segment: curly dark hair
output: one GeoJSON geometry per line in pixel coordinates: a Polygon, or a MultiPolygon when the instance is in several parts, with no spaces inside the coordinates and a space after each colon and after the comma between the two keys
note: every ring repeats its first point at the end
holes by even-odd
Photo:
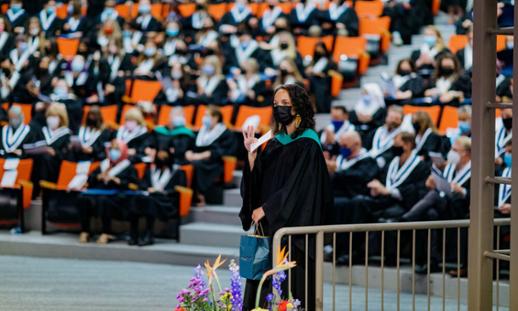
{"type": "MultiPolygon", "coordinates": [[[[298,136],[303,133],[307,129],[315,129],[314,111],[310,101],[309,96],[305,89],[297,84],[291,83],[289,84],[284,84],[277,87],[274,91],[274,97],[279,90],[283,90],[287,91],[290,98],[292,104],[297,115],[301,116],[301,122],[299,126],[291,136],[294,138],[298,136]]],[[[286,131],[285,127],[274,120],[274,127],[273,125],[274,133],[276,134],[282,131],[286,131]]]]}

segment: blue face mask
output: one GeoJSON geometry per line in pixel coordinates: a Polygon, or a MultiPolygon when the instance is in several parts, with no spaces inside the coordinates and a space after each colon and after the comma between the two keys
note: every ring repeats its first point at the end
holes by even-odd
{"type": "Polygon", "coordinates": [[[138,8],[139,13],[143,14],[147,14],[149,13],[151,9],[149,5],[139,5],[139,10],[138,8]]]}
{"type": "Polygon", "coordinates": [[[50,7],[46,9],[47,15],[50,15],[54,13],[55,9],[52,7],[50,7]]]}
{"type": "Polygon", "coordinates": [[[511,168],[512,166],[512,154],[506,153],[505,153],[503,157],[503,160],[506,167],[511,168]]]}
{"type": "Polygon", "coordinates": [[[461,134],[464,135],[469,134],[471,131],[471,127],[470,123],[461,121],[458,123],[458,127],[461,134]]]}
{"type": "Polygon", "coordinates": [[[207,75],[207,76],[211,76],[214,75],[215,71],[214,67],[211,65],[207,65],[202,68],[203,73],[207,75]]]}
{"type": "Polygon", "coordinates": [[[431,35],[426,35],[424,39],[425,44],[429,46],[431,48],[435,46],[437,40],[435,36],[431,35]]]}
{"type": "Polygon", "coordinates": [[[166,34],[171,37],[176,37],[179,33],[179,29],[169,28],[167,29],[166,30],[166,34]]]}
{"type": "Polygon", "coordinates": [[[344,122],[345,121],[333,120],[330,122],[333,124],[335,133],[343,126],[344,122]]]}
{"type": "Polygon", "coordinates": [[[208,116],[204,116],[202,120],[202,123],[204,127],[209,128],[210,128],[211,124],[211,118],[208,116]]]}
{"type": "Polygon", "coordinates": [[[17,13],[18,12],[22,9],[22,5],[20,4],[13,4],[12,6],[11,4],[11,9],[13,13],[17,13]]]}
{"type": "Polygon", "coordinates": [[[350,148],[346,147],[340,147],[340,155],[345,159],[346,159],[350,156],[352,152],[350,148]]]}
{"type": "Polygon", "coordinates": [[[119,160],[121,156],[121,151],[118,149],[110,149],[109,153],[109,157],[112,162],[115,162],[119,160]]]}

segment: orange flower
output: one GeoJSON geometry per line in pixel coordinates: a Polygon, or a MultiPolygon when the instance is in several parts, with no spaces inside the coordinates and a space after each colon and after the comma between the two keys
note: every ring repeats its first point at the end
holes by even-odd
{"type": "Polygon", "coordinates": [[[173,311],[187,311],[182,307],[178,307],[173,311]]]}
{"type": "Polygon", "coordinates": [[[287,309],[288,301],[282,301],[279,303],[278,310],[279,311],[287,311],[287,309]]]}

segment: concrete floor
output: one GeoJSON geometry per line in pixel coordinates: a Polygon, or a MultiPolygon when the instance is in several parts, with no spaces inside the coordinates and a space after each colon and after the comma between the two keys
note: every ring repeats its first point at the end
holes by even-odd
{"type": "MultiPolygon", "coordinates": [[[[176,293],[186,285],[192,274],[192,268],[183,266],[126,262],[39,258],[10,256],[0,256],[0,311],[77,311],[82,310],[105,311],[139,310],[137,311],[173,310],[176,304],[176,293]]],[[[344,285],[336,287],[336,310],[348,310],[348,288],[344,285]]],[[[364,289],[353,286],[353,310],[365,310],[364,301],[364,289]]],[[[381,296],[377,290],[371,289],[369,293],[369,310],[380,310],[381,296]]],[[[384,298],[385,310],[397,310],[395,292],[386,292],[384,298]]],[[[401,297],[401,310],[412,310],[412,296],[404,293],[401,297]]],[[[332,310],[331,286],[325,285],[325,310],[332,310]]],[[[416,310],[427,310],[427,296],[416,296],[416,310]]],[[[442,300],[433,298],[431,310],[441,310],[442,300]]],[[[457,310],[456,301],[447,300],[445,310],[457,310]]],[[[229,273],[221,270],[220,275],[223,285],[228,284],[229,273]]],[[[467,310],[466,306],[461,305],[461,310],[467,310]]]]}

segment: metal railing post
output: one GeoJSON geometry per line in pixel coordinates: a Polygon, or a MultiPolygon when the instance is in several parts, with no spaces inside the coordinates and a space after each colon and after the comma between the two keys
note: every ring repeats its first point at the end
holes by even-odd
{"type": "Polygon", "coordinates": [[[315,274],[316,294],[315,292],[316,303],[315,301],[317,311],[323,311],[323,288],[324,284],[323,273],[323,269],[324,257],[323,259],[324,251],[324,232],[318,232],[316,236],[316,240],[315,269],[315,274]]]}
{"type": "MultiPolygon", "coordinates": [[[[518,196],[514,192],[511,199],[512,210],[514,211],[511,216],[511,236],[516,238],[511,238],[510,245],[511,256],[510,265],[510,274],[509,278],[510,284],[510,293],[516,293],[518,290],[518,237],[518,215],[516,211],[518,210],[518,196]]],[[[513,53],[513,76],[514,80],[518,80],[515,78],[518,71],[518,52],[516,47],[513,53]]],[[[518,295],[510,295],[510,311],[518,311],[518,295]]],[[[513,137],[518,137],[518,120],[513,120],[513,137]]],[[[518,161],[512,164],[512,176],[518,176],[518,161]]],[[[518,25],[518,6],[514,5],[514,26],[518,25]]],[[[512,186],[516,190],[518,186],[518,178],[512,178],[512,186]]],[[[513,87],[513,92],[518,92],[518,85],[514,84],[513,87]]],[[[514,44],[518,44],[518,39],[516,35],[514,37],[514,44]]],[[[516,116],[514,119],[518,119],[516,116]]]]}
{"type": "Polygon", "coordinates": [[[486,177],[494,176],[495,122],[495,110],[488,108],[487,104],[495,102],[496,44],[496,36],[494,32],[497,26],[496,1],[482,0],[476,0],[474,4],[473,61],[473,73],[472,148],[472,169],[471,184],[469,241],[468,278],[469,282],[468,297],[468,310],[491,310],[492,302],[492,260],[484,256],[484,252],[492,250],[493,236],[493,199],[494,185],[486,182],[486,177]]]}

